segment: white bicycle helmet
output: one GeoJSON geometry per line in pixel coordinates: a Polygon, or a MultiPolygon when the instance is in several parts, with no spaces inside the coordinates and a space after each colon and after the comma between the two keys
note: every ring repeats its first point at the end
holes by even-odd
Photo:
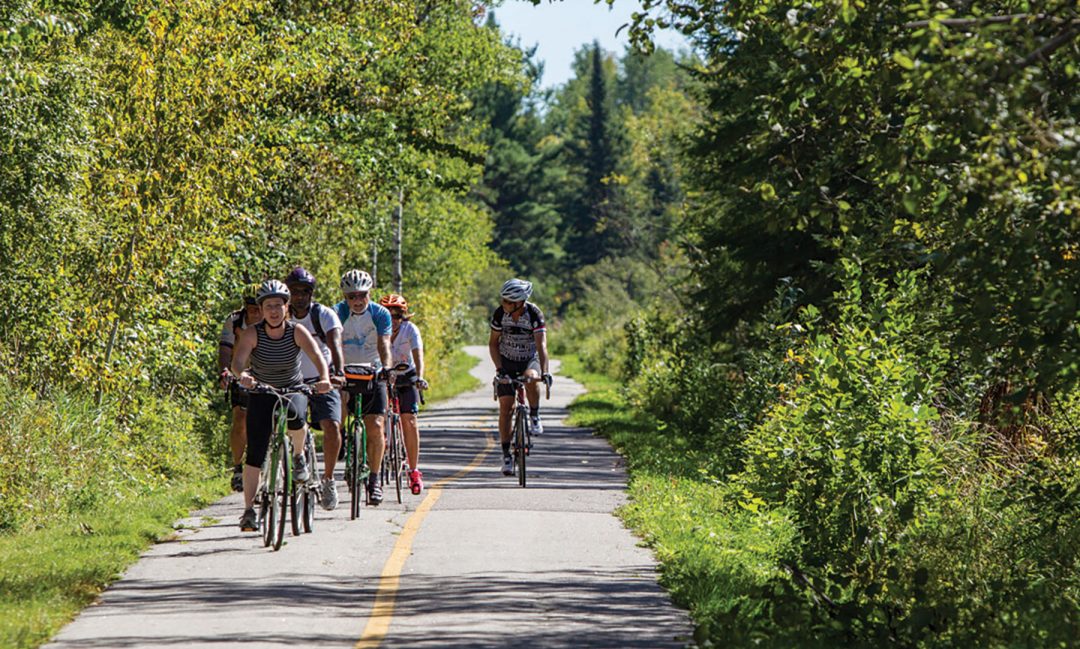
{"type": "Polygon", "coordinates": [[[370,275],[366,272],[354,269],[342,275],[340,286],[343,293],[358,292],[366,292],[370,291],[374,283],[370,275]]]}
{"type": "Polygon", "coordinates": [[[502,298],[515,302],[524,302],[532,295],[532,283],[524,280],[514,278],[507,281],[503,284],[500,294],[502,298]]]}
{"type": "Polygon", "coordinates": [[[256,302],[261,305],[264,300],[273,297],[278,297],[282,298],[287,302],[291,296],[290,291],[284,283],[275,279],[268,279],[262,283],[256,294],[256,302]]]}

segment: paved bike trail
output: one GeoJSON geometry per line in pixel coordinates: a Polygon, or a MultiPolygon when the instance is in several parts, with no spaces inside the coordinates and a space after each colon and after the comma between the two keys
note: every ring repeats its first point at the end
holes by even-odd
{"type": "Polygon", "coordinates": [[[656,584],[655,562],[611,513],[625,501],[625,475],[620,458],[603,439],[561,423],[569,403],[584,390],[579,384],[557,375],[551,401],[541,402],[545,428],[530,454],[527,489],[501,475],[494,404],[489,381],[494,371],[484,347],[468,348],[483,361],[473,371],[485,387],[426,409],[422,416],[421,464],[428,489],[418,497],[406,493],[399,506],[391,488],[381,507],[366,507],[355,522],[348,519],[348,493],[338,475],[341,503],[335,512],[317,511],[314,533],[293,537],[287,526],[285,543],[279,553],[263,548],[259,535],[239,533],[240,496],[234,494],[184,520],[174,538],[156,545],[47,646],[55,649],[153,647],[538,647],[657,648],[686,646],[692,629],[687,617],[656,584]]]}

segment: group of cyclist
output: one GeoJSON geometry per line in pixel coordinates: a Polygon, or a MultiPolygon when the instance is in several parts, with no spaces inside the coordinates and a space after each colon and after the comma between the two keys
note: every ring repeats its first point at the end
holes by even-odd
{"type": "MultiPolygon", "coordinates": [[[[227,317],[220,336],[219,361],[222,388],[228,388],[232,412],[230,442],[233,464],[232,488],[244,493],[244,511],[240,521],[241,531],[256,531],[259,525],[253,504],[272,429],[273,411],[279,400],[272,394],[248,392],[259,383],[282,389],[308,384],[310,397],[302,392],[289,392],[282,403],[287,409],[287,425],[293,449],[303,449],[309,419],[323,431],[324,459],[320,481],[321,507],[334,510],[339,500],[333,472],[342,446],[341,427],[344,407],[361,415],[367,432],[367,456],[371,470],[366,487],[368,504],[379,505],[383,498],[379,469],[384,451],[388,389],[395,389],[400,407],[410,491],[419,495],[423,489],[422,472],[418,469],[420,440],[417,416],[421,390],[425,390],[423,344],[419,329],[411,320],[406,299],[390,293],[376,303],[370,298],[374,282],[367,272],[350,269],[339,281],[343,299],[331,309],[313,300],[317,279],[303,267],[296,267],[283,280],[266,279],[252,295],[245,295],[243,308],[227,317]],[[371,379],[343,391],[345,367],[362,364],[375,369],[371,379]],[[388,384],[388,369],[408,365],[388,384]]],[[[531,381],[526,385],[532,435],[543,431],[539,413],[539,381],[550,382],[543,312],[529,301],[533,285],[521,279],[510,279],[501,287],[501,304],[492,315],[489,350],[499,378],[515,376],[531,381]]],[[[500,381],[498,389],[500,411],[499,426],[505,476],[515,473],[510,449],[511,415],[514,399],[512,385],[500,381]]],[[[304,482],[315,479],[302,452],[293,456],[294,480],[304,482]]]]}

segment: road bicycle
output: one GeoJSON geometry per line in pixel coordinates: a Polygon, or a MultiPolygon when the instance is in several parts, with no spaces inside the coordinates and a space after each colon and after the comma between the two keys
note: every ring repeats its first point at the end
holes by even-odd
{"type": "Polygon", "coordinates": [[[273,394],[277,399],[272,416],[273,425],[269,445],[260,474],[255,500],[258,506],[259,521],[264,547],[272,547],[276,551],[280,549],[284,535],[285,522],[291,508],[293,511],[294,533],[298,534],[295,523],[295,509],[291,445],[287,427],[288,417],[288,404],[285,399],[292,394],[299,393],[310,396],[313,390],[308,386],[302,385],[285,388],[280,388],[257,382],[248,392],[252,394],[273,394]]]}
{"type": "MultiPolygon", "coordinates": [[[[386,417],[387,444],[383,459],[383,480],[392,479],[395,484],[398,504],[402,503],[402,485],[408,470],[408,462],[401,421],[400,403],[396,387],[396,381],[401,380],[412,367],[405,363],[401,363],[386,372],[386,378],[389,408],[386,417]]],[[[423,395],[421,391],[419,401],[424,402],[423,395]]]]}
{"type": "Polygon", "coordinates": [[[350,513],[350,520],[355,520],[359,515],[362,503],[366,505],[367,499],[366,483],[370,473],[366,449],[367,437],[359,402],[361,392],[376,376],[375,367],[367,365],[348,365],[344,367],[345,381],[343,389],[350,393],[350,398],[344,425],[342,430],[344,439],[344,478],[351,496],[350,513]]]}
{"type": "Polygon", "coordinates": [[[525,387],[528,383],[543,382],[546,387],[546,398],[550,400],[551,382],[542,378],[530,378],[522,376],[514,376],[504,375],[495,377],[494,386],[495,398],[498,402],[498,384],[512,384],[514,388],[515,403],[514,407],[511,440],[511,449],[520,486],[524,488],[527,482],[526,471],[527,457],[532,449],[531,432],[528,425],[529,410],[525,387]]]}

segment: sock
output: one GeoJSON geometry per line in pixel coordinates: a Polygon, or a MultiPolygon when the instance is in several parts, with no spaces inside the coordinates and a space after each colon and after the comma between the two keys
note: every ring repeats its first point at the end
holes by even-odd
{"type": "Polygon", "coordinates": [[[506,442],[502,444],[502,451],[504,457],[508,457],[511,455],[510,450],[511,442],[506,442]]]}
{"type": "Polygon", "coordinates": [[[535,407],[530,406],[529,410],[530,412],[530,417],[533,418],[537,418],[538,416],[539,410],[539,406],[535,407]]]}
{"type": "Polygon", "coordinates": [[[374,485],[379,484],[380,480],[380,473],[377,471],[372,471],[369,475],[369,484],[374,485]]]}

